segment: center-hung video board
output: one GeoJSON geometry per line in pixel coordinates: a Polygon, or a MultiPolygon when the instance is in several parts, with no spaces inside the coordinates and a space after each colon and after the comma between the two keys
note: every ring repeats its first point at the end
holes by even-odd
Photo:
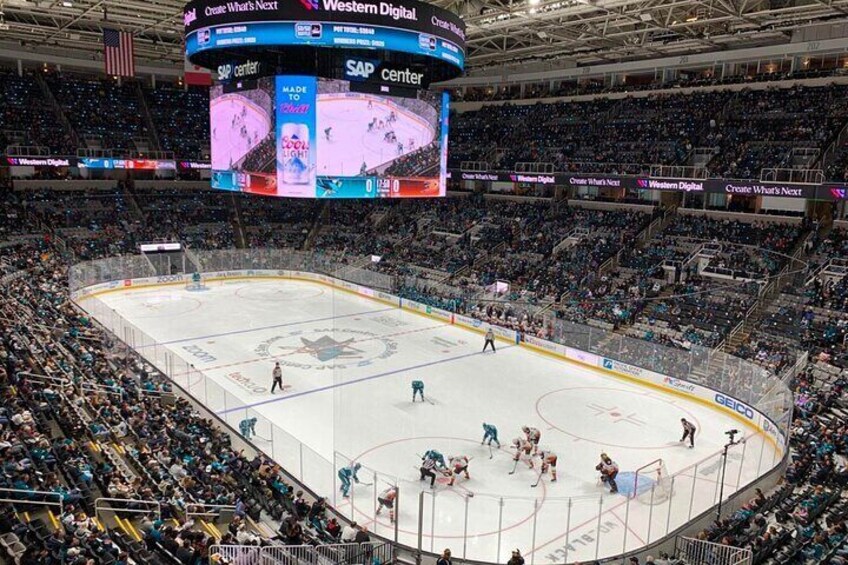
{"type": "Polygon", "coordinates": [[[277,75],[249,81],[238,81],[212,87],[210,98],[212,188],[284,197],[323,198],[437,197],[445,194],[447,170],[448,98],[446,93],[405,89],[402,96],[380,94],[386,87],[300,75],[277,75]]]}
{"type": "Polygon", "coordinates": [[[202,64],[204,60],[213,58],[215,52],[236,49],[251,49],[275,46],[333,48],[345,50],[378,50],[428,58],[453,68],[455,77],[463,69],[465,57],[465,26],[461,19],[451,12],[417,0],[236,0],[196,0],[186,5],[183,16],[186,33],[186,54],[195,63],[202,64]]]}

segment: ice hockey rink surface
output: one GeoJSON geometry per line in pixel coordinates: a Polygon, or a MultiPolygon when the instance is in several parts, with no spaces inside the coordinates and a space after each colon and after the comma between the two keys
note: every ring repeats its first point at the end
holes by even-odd
{"type": "Polygon", "coordinates": [[[318,152],[321,166],[317,174],[331,176],[359,176],[363,162],[368,170],[386,164],[431,143],[436,137],[435,129],[410,110],[388,105],[378,98],[345,96],[330,93],[318,95],[316,128],[318,152]],[[388,131],[395,132],[397,142],[387,142],[384,138],[388,131]],[[391,111],[396,112],[397,120],[391,124],[386,121],[391,111]],[[382,128],[374,127],[369,131],[368,125],[373,121],[384,124],[382,128]],[[330,127],[329,138],[323,133],[330,127]],[[403,145],[403,150],[398,150],[398,141],[403,145]]]}
{"type": "Polygon", "coordinates": [[[232,168],[240,162],[251,150],[258,146],[271,130],[271,117],[256,104],[244,97],[237,94],[232,94],[212,101],[211,120],[212,144],[216,149],[212,155],[212,168],[218,170],[227,170],[232,168]],[[243,137],[239,134],[239,130],[243,125],[246,129],[248,136],[243,137]]]}
{"type": "MultiPolygon", "coordinates": [[[[424,490],[422,549],[439,552],[448,546],[456,557],[504,562],[512,549],[520,548],[529,564],[589,560],[641,547],[689,519],[682,507],[707,508],[717,500],[721,450],[727,429],[742,428],[747,456],[730,455],[725,476],[726,490],[751,481],[777,457],[773,446],[738,421],[711,407],[499,340],[497,353],[481,353],[484,338],[478,333],[314,282],[293,280],[243,279],[209,283],[207,291],[191,292],[179,285],[141,288],[101,295],[98,299],[207,376],[217,386],[204,388],[227,391],[225,403],[207,398],[208,405],[238,430],[241,419],[257,417],[257,447],[279,454],[288,434],[304,443],[300,454],[285,453],[280,463],[345,514],[383,537],[395,536],[386,512],[375,517],[375,496],[393,482],[400,487],[398,541],[411,547],[418,546],[419,493],[424,490]],[[642,465],[661,457],[675,480],[672,497],[687,497],[692,505],[605,494],[594,467],[603,451],[617,461],[624,479],[642,465]],[[537,472],[520,463],[513,475],[512,453],[506,448],[526,424],[541,430],[541,447],[558,454],[558,483],[545,476],[536,489],[537,472]],[[434,491],[418,479],[419,456],[429,449],[470,456],[470,480],[457,479],[457,486],[448,487],[441,478],[434,491]],[[342,499],[334,473],[354,460],[363,465],[351,499],[342,499]],[[698,426],[697,446],[691,450],[679,443],[681,416],[698,426]],[[481,446],[483,421],[497,426],[503,450],[481,446]],[[271,372],[276,360],[281,363],[286,391],[270,394],[271,372]],[[427,402],[412,402],[412,380],[423,380],[427,402]]],[[[189,389],[202,401],[203,382],[189,382],[189,389]]]]}

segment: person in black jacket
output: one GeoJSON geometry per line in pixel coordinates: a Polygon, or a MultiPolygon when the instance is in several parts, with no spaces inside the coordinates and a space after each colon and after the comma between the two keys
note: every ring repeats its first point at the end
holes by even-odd
{"type": "Polygon", "coordinates": [[[195,551],[190,541],[188,540],[184,540],[180,548],[176,551],[175,556],[180,562],[186,565],[192,565],[195,563],[197,556],[195,551]]]}
{"type": "Polygon", "coordinates": [[[358,530],[354,539],[354,542],[359,544],[364,543],[370,543],[370,538],[367,527],[363,526],[358,529],[358,530]]]}
{"type": "Polygon", "coordinates": [[[520,550],[516,549],[512,551],[512,555],[506,565],[524,565],[525,561],[521,555],[520,550]]]}

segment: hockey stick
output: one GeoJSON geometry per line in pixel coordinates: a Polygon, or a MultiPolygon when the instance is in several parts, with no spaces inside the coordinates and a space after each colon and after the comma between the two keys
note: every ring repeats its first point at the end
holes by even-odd
{"type": "Polygon", "coordinates": [[[430,405],[435,406],[435,402],[434,402],[428,398],[425,398],[425,399],[430,405]]]}
{"type": "Polygon", "coordinates": [[[373,486],[374,483],[372,482],[359,482],[358,484],[362,486],[373,486]]]}
{"type": "Polygon", "coordinates": [[[488,446],[490,454],[489,460],[493,459],[493,450],[490,442],[488,445],[488,446]]]}
{"type": "Polygon", "coordinates": [[[455,485],[447,485],[452,488],[455,487],[459,490],[463,491],[467,497],[474,497],[475,493],[463,486],[458,484],[453,484],[455,485]]]}
{"type": "Polygon", "coordinates": [[[512,471],[509,472],[509,475],[513,475],[516,471],[519,460],[517,459],[515,459],[515,463],[512,471]]]}
{"type": "Polygon", "coordinates": [[[537,487],[540,483],[542,479],[542,475],[544,474],[540,469],[540,472],[536,482],[530,486],[533,488],[537,487]]]}

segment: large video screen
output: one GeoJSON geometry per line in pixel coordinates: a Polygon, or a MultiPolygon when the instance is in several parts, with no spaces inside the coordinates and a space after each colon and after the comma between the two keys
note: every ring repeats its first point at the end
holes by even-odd
{"type": "Polygon", "coordinates": [[[212,88],[210,99],[212,166],[212,188],[286,197],[311,198],[439,197],[445,195],[447,168],[448,94],[418,90],[410,97],[389,96],[352,91],[350,82],[312,77],[287,75],[261,78],[248,84],[219,85],[212,88]]]}
{"type": "Polygon", "coordinates": [[[220,0],[193,0],[186,5],[183,14],[186,38],[186,55],[196,63],[205,58],[209,66],[217,66],[215,54],[233,49],[280,46],[284,48],[291,47],[328,48],[344,50],[362,49],[404,53],[418,58],[433,59],[454,69],[441,79],[458,75],[464,66],[466,34],[464,20],[452,12],[425,2],[414,0],[318,0],[245,2],[220,0]]]}

